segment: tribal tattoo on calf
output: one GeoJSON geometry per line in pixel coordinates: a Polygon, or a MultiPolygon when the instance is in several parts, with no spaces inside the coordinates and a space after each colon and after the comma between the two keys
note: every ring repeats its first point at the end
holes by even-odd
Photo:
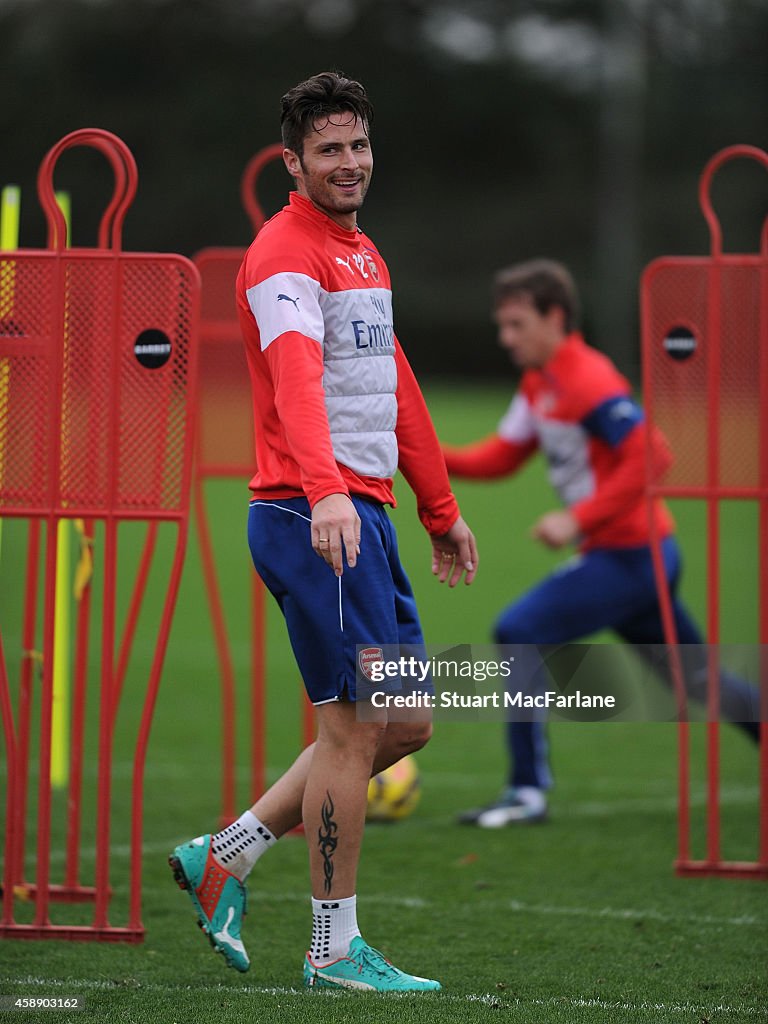
{"type": "Polygon", "coordinates": [[[333,820],[334,806],[330,793],[326,790],[326,798],[323,802],[321,809],[321,816],[322,826],[318,831],[318,843],[323,859],[324,881],[324,889],[327,895],[331,894],[334,870],[332,858],[338,844],[338,824],[333,820]]]}

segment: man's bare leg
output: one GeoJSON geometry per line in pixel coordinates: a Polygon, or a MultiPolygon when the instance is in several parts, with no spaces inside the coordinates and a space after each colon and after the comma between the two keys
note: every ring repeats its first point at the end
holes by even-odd
{"type": "MultiPolygon", "coordinates": [[[[354,704],[345,702],[321,707],[318,715],[319,731],[304,791],[303,812],[309,854],[313,920],[311,944],[304,961],[304,982],[311,987],[349,987],[380,991],[434,991],[440,988],[439,982],[402,972],[363,939],[357,921],[356,879],[365,821],[368,780],[377,767],[396,760],[406,752],[402,744],[403,729],[391,729],[384,723],[360,721],[354,704]]],[[[422,745],[428,734],[428,724],[421,727],[422,745]]],[[[418,730],[412,729],[412,740],[418,730]]]]}
{"type": "MultiPolygon", "coordinates": [[[[258,819],[278,838],[301,823],[304,793],[316,746],[314,742],[302,752],[282,776],[252,805],[251,812],[258,819]]],[[[371,775],[377,774],[406,755],[420,749],[429,739],[431,732],[430,722],[422,715],[410,721],[390,722],[380,740],[373,763],[371,775]]]]}
{"type": "Polygon", "coordinates": [[[355,704],[351,702],[334,702],[317,708],[318,733],[303,797],[303,818],[309,851],[312,894],[316,899],[343,898],[355,894],[357,866],[364,827],[368,785],[377,751],[385,733],[387,722],[360,722],[357,717],[355,704]]]}

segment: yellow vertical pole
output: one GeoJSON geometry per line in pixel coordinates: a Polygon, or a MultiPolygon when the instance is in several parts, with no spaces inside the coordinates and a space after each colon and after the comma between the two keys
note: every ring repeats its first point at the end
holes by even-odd
{"type": "MultiPolygon", "coordinates": [[[[56,788],[62,788],[67,784],[69,776],[69,741],[71,662],[71,595],[70,586],[71,564],[71,520],[61,519],[58,524],[57,537],[57,556],[55,596],[52,729],[51,758],[51,784],[56,788]]],[[[67,244],[69,247],[71,235],[71,210],[69,194],[56,191],[56,200],[64,216],[67,227],[67,244]]],[[[68,338],[65,326],[64,347],[64,362],[66,367],[68,356],[68,338]]],[[[62,462],[62,472],[66,471],[66,450],[62,462]]],[[[62,436],[62,444],[66,446],[66,438],[62,436]]]]}
{"type": "MultiPolygon", "coordinates": [[[[17,250],[19,241],[20,197],[20,187],[15,185],[6,185],[0,194],[0,250],[7,252],[17,250]]],[[[3,479],[4,457],[8,424],[8,411],[7,407],[10,376],[10,367],[8,359],[2,358],[0,362],[0,483],[3,479]]],[[[15,260],[3,260],[0,264],[0,320],[10,319],[13,313],[15,285],[15,260]]],[[[0,519],[0,549],[2,542],[2,519],[0,519]]]]}
{"type": "Polygon", "coordinates": [[[7,185],[2,189],[0,225],[0,249],[10,251],[18,249],[20,208],[20,187],[15,185],[7,185]]]}

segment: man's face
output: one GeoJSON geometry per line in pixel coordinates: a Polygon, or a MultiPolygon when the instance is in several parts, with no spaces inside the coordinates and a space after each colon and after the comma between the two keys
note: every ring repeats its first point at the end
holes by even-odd
{"type": "Polygon", "coordinates": [[[302,157],[290,150],[284,150],[285,165],[296,181],[298,191],[343,227],[354,230],[356,223],[356,212],[362,205],[372,176],[373,158],[370,142],[363,123],[350,112],[341,112],[315,122],[313,130],[305,137],[302,157]]]}
{"type": "Polygon", "coordinates": [[[553,307],[545,314],[540,314],[526,294],[505,299],[495,310],[494,317],[498,330],[499,345],[508,352],[512,361],[521,369],[540,368],[550,359],[564,335],[563,324],[563,311],[558,307],[553,307]]]}

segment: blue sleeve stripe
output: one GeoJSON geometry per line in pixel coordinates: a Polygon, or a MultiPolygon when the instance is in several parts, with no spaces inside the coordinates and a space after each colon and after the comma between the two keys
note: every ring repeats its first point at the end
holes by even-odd
{"type": "Polygon", "coordinates": [[[582,420],[582,424],[589,434],[600,439],[612,447],[619,445],[634,428],[645,419],[643,410],[629,395],[619,395],[606,400],[596,407],[582,420]]]}

